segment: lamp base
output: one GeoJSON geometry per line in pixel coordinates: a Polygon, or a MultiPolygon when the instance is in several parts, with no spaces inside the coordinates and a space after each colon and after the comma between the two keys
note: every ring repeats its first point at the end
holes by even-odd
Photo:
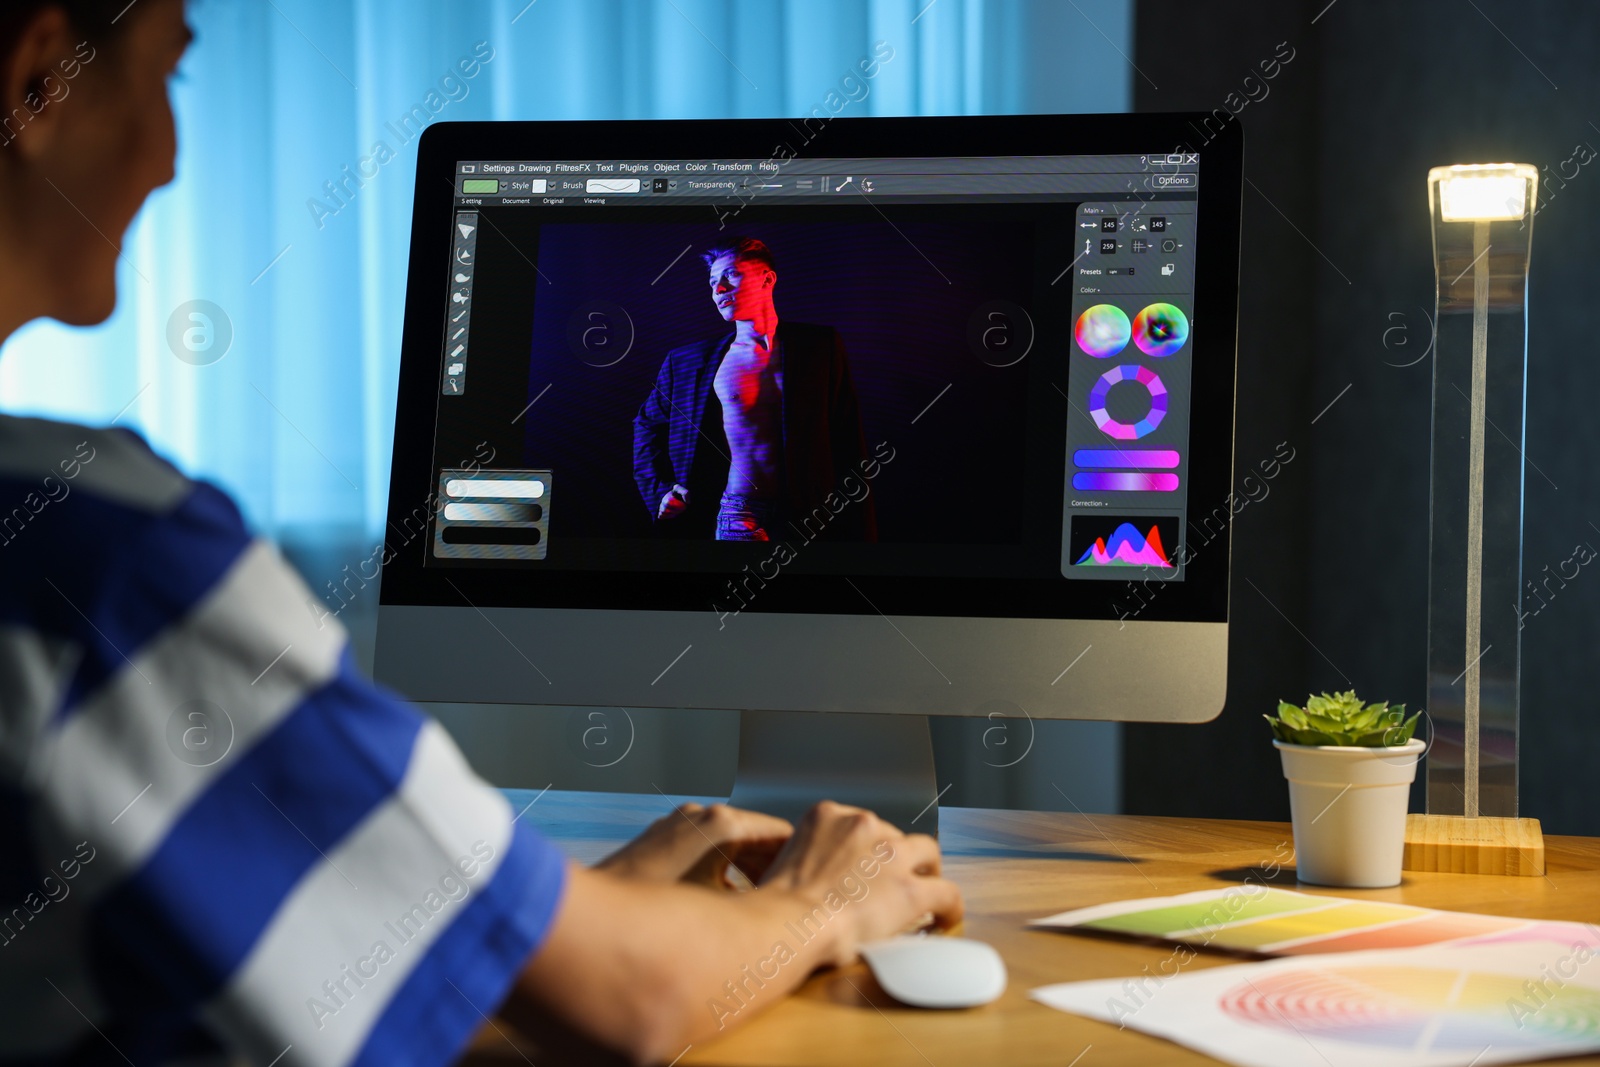
{"type": "Polygon", "coordinates": [[[1539,820],[1530,818],[1475,817],[1408,814],[1402,868],[1408,871],[1533,876],[1543,876],[1545,872],[1544,842],[1539,820]]]}

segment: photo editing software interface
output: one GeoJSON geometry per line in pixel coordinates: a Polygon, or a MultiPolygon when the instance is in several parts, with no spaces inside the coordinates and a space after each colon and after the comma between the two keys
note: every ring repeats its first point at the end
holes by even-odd
{"type": "Polygon", "coordinates": [[[458,160],[448,263],[439,263],[438,313],[443,317],[433,455],[438,504],[425,553],[424,567],[721,574],[770,565],[808,573],[1037,582],[1183,580],[1191,440],[1197,187],[1202,153],[957,158],[458,160]]]}

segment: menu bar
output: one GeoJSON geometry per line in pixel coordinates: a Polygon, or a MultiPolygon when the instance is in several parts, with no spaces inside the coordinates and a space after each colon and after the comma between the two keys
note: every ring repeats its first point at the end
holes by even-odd
{"type": "Polygon", "coordinates": [[[1197,191],[1199,152],[1154,155],[936,158],[894,158],[659,160],[474,161],[458,163],[457,190],[460,204],[502,204],[633,203],[659,197],[705,199],[765,196],[818,198],[845,195],[928,198],[989,196],[1050,198],[1077,195],[1183,193],[1197,191]]]}
{"type": "Polygon", "coordinates": [[[458,163],[458,174],[492,177],[539,176],[651,177],[689,175],[715,176],[772,174],[881,173],[963,173],[996,175],[1030,173],[1105,173],[1131,171],[1171,172],[1198,168],[1200,152],[1158,154],[949,157],[876,157],[664,159],[628,160],[469,160],[458,163]]]}

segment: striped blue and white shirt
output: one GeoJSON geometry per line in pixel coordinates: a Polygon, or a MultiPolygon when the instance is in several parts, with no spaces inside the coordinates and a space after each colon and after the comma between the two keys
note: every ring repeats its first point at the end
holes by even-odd
{"type": "Polygon", "coordinates": [[[441,727],[355,670],[344,633],[270,544],[249,535],[234,504],[214,486],[185,478],[131,433],[0,415],[0,1062],[151,1064],[246,1057],[260,1066],[450,1063],[500,1002],[550,926],[566,882],[562,854],[513,815],[504,797],[474,775],[441,727]]]}

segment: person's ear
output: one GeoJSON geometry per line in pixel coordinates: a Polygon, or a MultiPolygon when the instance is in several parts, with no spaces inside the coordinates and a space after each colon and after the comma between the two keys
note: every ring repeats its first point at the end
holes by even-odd
{"type": "Polygon", "coordinates": [[[48,150],[61,121],[61,106],[52,98],[60,93],[57,84],[63,79],[58,63],[73,55],[74,40],[72,26],[63,9],[57,6],[48,6],[41,9],[20,28],[9,56],[0,61],[0,145],[29,159],[38,158],[48,150]]]}
{"type": "Polygon", "coordinates": [[[771,289],[775,288],[777,277],[776,271],[769,268],[766,273],[765,283],[767,288],[771,289]]]}

